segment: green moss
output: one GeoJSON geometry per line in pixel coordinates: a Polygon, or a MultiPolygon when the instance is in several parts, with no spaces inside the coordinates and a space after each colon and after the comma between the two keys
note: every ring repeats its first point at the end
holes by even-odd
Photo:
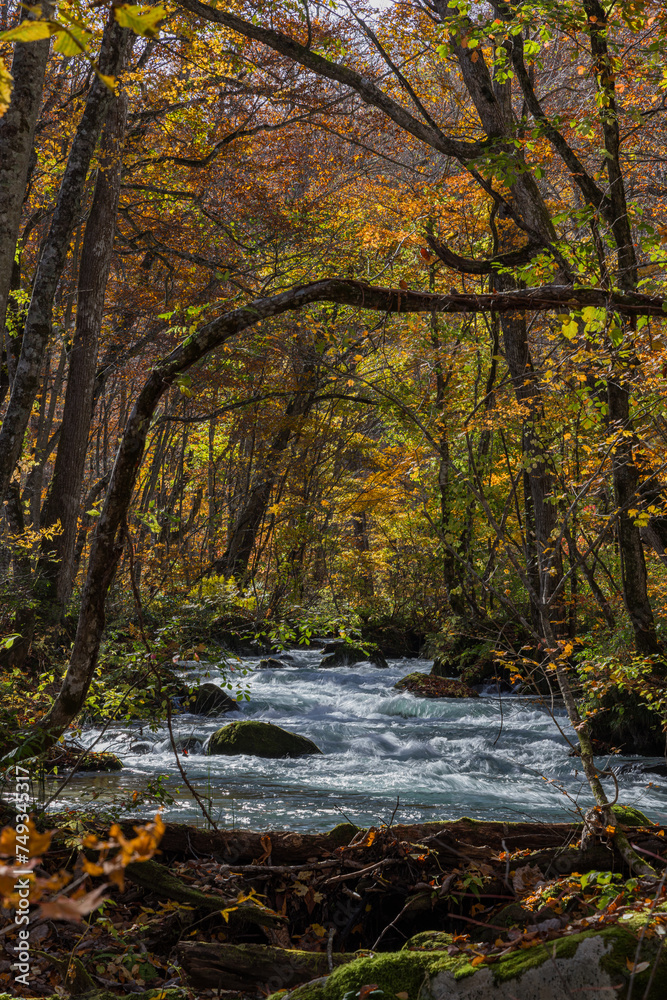
{"type": "Polygon", "coordinates": [[[303,736],[291,732],[269,723],[249,720],[241,722],[232,723],[219,729],[211,738],[207,751],[209,755],[239,755],[244,754],[266,758],[290,758],[323,753],[312,741],[303,736]]]}
{"type": "MultiPolygon", "coordinates": [[[[624,928],[612,927],[601,933],[612,945],[610,952],[601,958],[600,965],[614,981],[621,981],[629,984],[631,975],[627,963],[635,963],[638,937],[624,928]]],[[[639,962],[649,961],[648,968],[634,976],[634,992],[636,996],[644,997],[648,1000],[663,1000],[667,995],[667,957],[663,950],[654,975],[652,985],[647,997],[645,992],[652,972],[658,946],[654,938],[644,938],[639,957],[639,962]]]]}
{"type": "Polygon", "coordinates": [[[574,957],[581,941],[585,938],[592,936],[593,932],[583,932],[583,933],[559,939],[553,943],[515,952],[506,957],[495,965],[491,966],[494,980],[496,984],[517,979],[530,969],[537,967],[554,957],[565,959],[574,957]]]}
{"type": "Polygon", "coordinates": [[[627,826],[651,826],[655,824],[641,811],[635,807],[616,804],[611,807],[613,812],[620,824],[627,826]]]}
{"type": "MultiPolygon", "coordinates": [[[[346,966],[335,971],[327,980],[323,995],[326,1000],[340,1000],[349,990],[354,995],[363,986],[373,982],[391,997],[400,992],[406,992],[410,1000],[418,1000],[418,996],[427,974],[424,956],[418,953],[400,952],[380,954],[372,958],[360,958],[346,966]]],[[[300,996],[297,1000],[306,1000],[300,996]]]]}
{"type": "MultiPolygon", "coordinates": [[[[629,984],[630,974],[627,961],[634,963],[637,945],[637,936],[623,927],[613,926],[600,931],[588,931],[565,937],[553,942],[533,948],[515,952],[491,967],[495,984],[519,978],[532,968],[536,968],[555,957],[562,959],[573,958],[582,942],[590,937],[601,937],[609,950],[600,959],[600,966],[614,982],[629,984]]],[[[639,961],[650,960],[649,968],[635,976],[635,986],[638,996],[643,996],[648,982],[656,952],[656,944],[646,939],[639,961]]],[[[662,956],[647,1000],[663,1000],[667,994],[667,956],[662,956]]]]}
{"type": "MultiPolygon", "coordinates": [[[[289,1000],[326,1000],[325,988],[326,980],[319,980],[312,983],[303,985],[288,993],[289,1000]]],[[[285,992],[273,994],[268,1000],[280,1000],[280,998],[286,996],[285,992]]]]}
{"type": "Polygon", "coordinates": [[[339,846],[346,846],[356,834],[359,832],[360,828],[351,823],[345,823],[337,824],[327,835],[339,846]]]}
{"type": "Polygon", "coordinates": [[[445,951],[452,944],[453,936],[446,932],[434,930],[430,930],[416,934],[407,941],[401,950],[406,951],[426,952],[445,951]]]}

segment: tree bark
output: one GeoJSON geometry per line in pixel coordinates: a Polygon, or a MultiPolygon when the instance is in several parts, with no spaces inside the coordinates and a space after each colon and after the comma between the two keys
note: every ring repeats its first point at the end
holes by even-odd
{"type": "Polygon", "coordinates": [[[71,594],[73,583],[73,563],[82,488],[94,395],[99,336],[103,317],[104,300],[111,262],[122,169],[122,150],[127,109],[127,94],[123,91],[111,104],[102,135],[100,161],[92,203],[83,241],[79,274],[75,333],[70,354],[69,371],[58,448],[52,481],[41,519],[43,528],[52,528],[60,521],[61,531],[48,543],[43,543],[39,569],[40,579],[39,593],[43,614],[61,614],[71,594]]]}
{"type": "MultiPolygon", "coordinates": [[[[0,431],[0,502],[4,501],[12,474],[20,455],[31,411],[39,386],[41,366],[51,331],[53,302],[58,282],[63,270],[74,226],[79,216],[84,185],[103,122],[113,99],[113,92],[95,75],[71,148],[48,235],[40,258],[23,335],[21,350],[8,407],[0,431]]],[[[115,77],[123,63],[124,55],[131,36],[129,31],[118,26],[112,9],[104,32],[99,60],[101,72],[115,77]]]]}
{"type": "Polygon", "coordinates": [[[242,581],[245,577],[258,532],[265,515],[276,479],[280,458],[287,447],[294,431],[307,415],[315,398],[312,392],[296,392],[286,409],[282,424],[269,449],[263,466],[254,476],[245,500],[236,516],[229,535],[226,550],[222,557],[214,563],[212,568],[216,573],[242,581]]]}
{"type": "MultiPolygon", "coordinates": [[[[0,335],[5,338],[5,319],[20,228],[20,220],[33,147],[36,123],[42,100],[45,71],[50,49],[50,38],[39,41],[15,44],[11,70],[14,82],[10,105],[0,121],[0,335]]],[[[34,20],[51,14],[51,7],[47,0],[43,0],[41,12],[23,11],[21,19],[34,20]]]]}

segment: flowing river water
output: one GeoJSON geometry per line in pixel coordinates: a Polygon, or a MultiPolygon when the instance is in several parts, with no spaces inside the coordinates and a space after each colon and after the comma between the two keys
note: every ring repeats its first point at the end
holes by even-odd
{"type": "MultiPolygon", "coordinates": [[[[212,818],[222,828],[281,829],[324,832],[345,819],[362,826],[388,822],[396,809],[395,822],[438,821],[465,815],[480,819],[565,820],[592,803],[577,759],[568,755],[569,745],[557,726],[573,736],[562,709],[554,709],[554,717],[533,698],[493,694],[474,699],[424,699],[392,688],[398,679],[415,670],[430,671],[430,660],[390,660],[388,670],[361,663],[351,667],[319,669],[320,650],[291,650],[292,664],[278,669],[258,669],[258,658],[244,659],[252,700],[242,702],[241,712],[212,719],[194,715],[174,715],[174,736],[207,739],[220,725],[246,718],[268,721],[311,738],[323,752],[322,756],[277,760],[246,756],[225,757],[193,752],[180,756],[189,780],[203,797],[209,798],[212,818]]],[[[117,805],[159,778],[174,800],[163,812],[167,820],[204,824],[201,813],[179,775],[166,728],[136,724],[112,724],[95,744],[95,750],[113,750],[125,764],[123,771],[107,774],[75,774],[50,808],[117,805]]],[[[638,806],[656,821],[667,822],[667,782],[661,777],[629,769],[618,777],[623,804],[638,806]]],[[[86,727],[82,741],[89,746],[100,736],[100,728],[86,727]]],[[[616,772],[633,759],[614,757],[611,763],[616,772]]],[[[210,681],[221,680],[217,670],[204,666],[210,681]]],[[[144,817],[150,810],[145,804],[137,811],[144,817]]]]}

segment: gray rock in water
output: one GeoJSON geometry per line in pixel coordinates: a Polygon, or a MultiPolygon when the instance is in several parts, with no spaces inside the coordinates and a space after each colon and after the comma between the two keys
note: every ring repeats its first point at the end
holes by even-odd
{"type": "Polygon", "coordinates": [[[208,755],[248,755],[267,758],[292,758],[323,753],[310,739],[272,724],[253,720],[232,723],[219,729],[210,739],[207,750],[208,755]]]}
{"type": "Polygon", "coordinates": [[[153,744],[147,741],[143,741],[132,745],[128,748],[130,753],[141,754],[147,754],[153,751],[153,744]]]}
{"type": "Polygon", "coordinates": [[[240,711],[238,702],[214,683],[206,682],[200,685],[196,692],[187,699],[186,705],[191,713],[214,716],[233,711],[240,711]]]}
{"type": "Polygon", "coordinates": [[[287,665],[284,661],[275,657],[270,657],[261,659],[258,664],[258,669],[275,669],[282,668],[287,665]]]}

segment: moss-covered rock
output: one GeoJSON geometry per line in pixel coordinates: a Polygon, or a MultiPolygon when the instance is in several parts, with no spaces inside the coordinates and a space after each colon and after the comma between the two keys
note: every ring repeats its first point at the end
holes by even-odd
{"type": "Polygon", "coordinates": [[[640,810],[635,807],[619,804],[612,805],[611,809],[618,821],[623,826],[635,826],[646,827],[654,825],[652,821],[640,810]]]}
{"type": "Polygon", "coordinates": [[[349,822],[345,822],[336,825],[327,835],[335,842],[337,846],[347,846],[355,835],[359,832],[360,828],[349,822]]]}
{"type": "Polygon", "coordinates": [[[238,702],[224,691],[217,685],[211,682],[204,682],[185,699],[184,706],[185,710],[197,714],[202,714],[208,716],[215,716],[226,713],[240,710],[238,702]]]}
{"type": "Polygon", "coordinates": [[[320,666],[325,667],[351,666],[357,663],[367,661],[377,667],[387,668],[388,664],[383,654],[378,650],[365,651],[362,647],[356,647],[343,641],[337,641],[326,644],[323,650],[323,655],[320,666]]]}
{"type": "Polygon", "coordinates": [[[292,758],[323,753],[309,738],[283,729],[273,724],[251,720],[233,723],[223,727],[213,734],[207,749],[208,755],[239,755],[244,754],[267,758],[292,758]]]}
{"type": "MultiPolygon", "coordinates": [[[[595,995],[608,991],[610,996],[625,996],[636,956],[637,936],[624,928],[613,925],[600,932],[588,931],[513,952],[494,962],[473,967],[470,954],[449,955],[446,951],[429,950],[427,936],[417,934],[401,952],[360,958],[335,971],[325,979],[298,988],[289,994],[289,1000],[342,1000],[347,996],[356,997],[363,986],[373,984],[388,997],[406,996],[408,1000],[496,1000],[566,1000],[595,991],[595,995]]],[[[649,1000],[663,1000],[667,993],[667,955],[657,955],[659,944],[647,938],[642,944],[639,965],[649,964],[634,976],[634,990],[649,1000]],[[659,960],[649,989],[649,982],[656,956],[659,960]]]]}
{"type": "Polygon", "coordinates": [[[462,698],[479,697],[478,692],[461,681],[417,672],[412,672],[397,682],[395,689],[409,691],[419,697],[430,698],[462,698]]]}
{"type": "Polygon", "coordinates": [[[416,934],[408,940],[401,950],[432,952],[436,951],[443,952],[453,943],[453,935],[443,931],[430,930],[416,934]]]}

